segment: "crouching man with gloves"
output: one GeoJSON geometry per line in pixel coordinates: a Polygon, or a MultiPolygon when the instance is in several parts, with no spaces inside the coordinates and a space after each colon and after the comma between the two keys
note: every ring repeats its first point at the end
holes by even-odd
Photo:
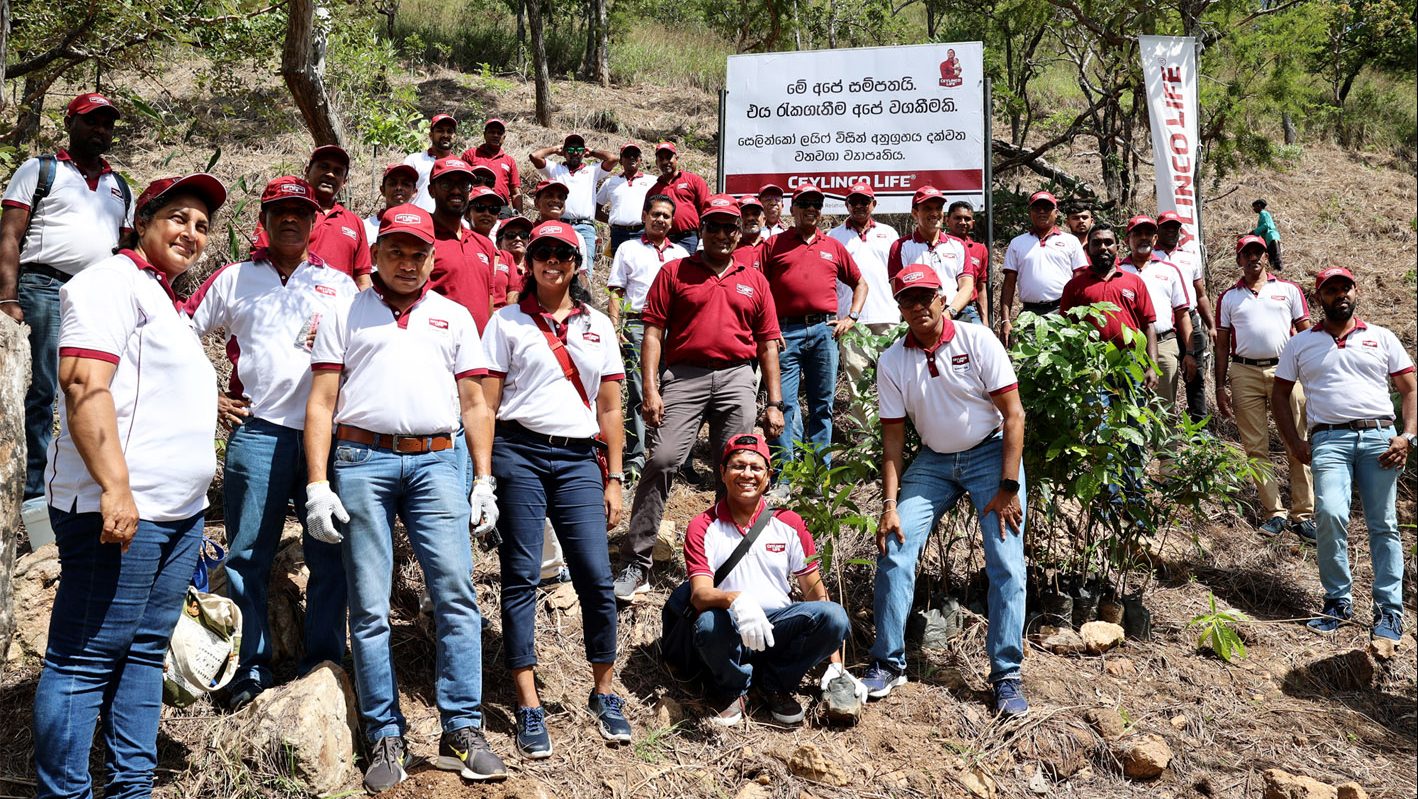
{"type": "Polygon", "coordinates": [[[305,442],[309,480],[306,509],[309,535],[331,543],[341,543],[349,591],[351,644],[359,709],[368,747],[365,788],[376,793],[404,781],[409,757],[390,650],[390,599],[393,565],[392,525],[396,514],[403,520],[430,594],[437,637],[435,694],[443,732],[435,765],[473,780],[504,778],[508,771],[481,734],[481,620],[471,579],[470,516],[480,520],[473,532],[483,534],[497,522],[497,505],[490,474],[492,423],[478,380],[486,371],[485,355],[472,317],[464,307],[428,289],[434,237],[432,217],[417,206],[403,205],[385,212],[373,254],[378,269],[372,288],[338,307],[320,325],[312,353],[313,384],[307,407],[305,442]],[[460,417],[478,478],[468,500],[452,437],[460,417]]]}

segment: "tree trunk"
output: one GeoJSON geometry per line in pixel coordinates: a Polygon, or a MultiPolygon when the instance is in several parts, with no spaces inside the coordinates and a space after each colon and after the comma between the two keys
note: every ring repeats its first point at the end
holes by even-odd
{"type": "MultiPolygon", "coordinates": [[[[5,78],[5,67],[8,60],[8,38],[10,30],[10,13],[9,0],[0,0],[0,87],[3,87],[5,78]]],[[[4,91],[0,91],[0,112],[4,112],[5,106],[4,91]]]]}
{"type": "Polygon", "coordinates": [[[593,67],[592,78],[603,87],[610,88],[609,53],[610,36],[609,31],[609,0],[595,0],[597,11],[597,38],[596,59],[593,67]]]}
{"type": "Polygon", "coordinates": [[[0,681],[3,679],[8,650],[14,630],[12,583],[25,475],[26,449],[24,402],[30,375],[30,352],[26,328],[5,315],[0,314],[0,375],[0,681]]]}
{"type": "Polygon", "coordinates": [[[1291,115],[1288,110],[1282,113],[1282,126],[1285,145],[1294,145],[1298,139],[1298,132],[1291,115]]]}
{"type": "Polygon", "coordinates": [[[540,126],[551,127],[551,107],[549,71],[545,46],[541,0],[526,0],[526,7],[531,40],[535,89],[535,118],[540,126]]]}
{"type": "Polygon", "coordinates": [[[21,100],[15,127],[10,137],[10,143],[23,151],[38,135],[43,110],[45,94],[58,73],[33,72],[26,75],[21,92],[21,100]]]}
{"type": "Polygon", "coordinates": [[[332,144],[345,146],[345,134],[340,121],[333,109],[323,79],[325,64],[325,34],[315,26],[315,0],[288,0],[288,18],[281,71],[287,85],[317,146],[332,144]]]}
{"type": "Polygon", "coordinates": [[[526,46],[526,0],[520,0],[517,7],[516,24],[516,35],[519,48],[526,46]]]}

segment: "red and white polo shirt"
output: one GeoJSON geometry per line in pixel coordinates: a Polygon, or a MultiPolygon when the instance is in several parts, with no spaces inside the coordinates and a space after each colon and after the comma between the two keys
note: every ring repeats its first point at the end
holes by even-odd
{"type": "Polygon", "coordinates": [[[57,151],[54,179],[49,192],[36,209],[32,207],[40,171],[40,158],[32,158],[24,162],[14,173],[1,201],[2,207],[24,209],[31,212],[31,221],[25,238],[20,242],[20,264],[43,264],[70,275],[76,274],[88,266],[111,258],[121,230],[132,227],[132,209],[125,203],[118,177],[105,160],[99,177],[91,182],[84,177],[65,149],[57,151]]]}
{"type": "Polygon", "coordinates": [[[1017,272],[1017,290],[1022,303],[1056,302],[1062,294],[1063,288],[1072,277],[1075,269],[1088,266],[1087,256],[1075,237],[1056,228],[1041,239],[1029,230],[1013,239],[1008,246],[1002,269],[1007,272],[1017,272]]]}
{"type": "Polygon", "coordinates": [[[1180,269],[1173,264],[1155,257],[1139,269],[1128,256],[1118,263],[1118,270],[1140,276],[1147,288],[1156,319],[1154,325],[1158,336],[1175,330],[1175,312],[1190,310],[1191,301],[1186,279],[1180,269]]]}
{"type": "Polygon", "coordinates": [[[1394,409],[1389,390],[1389,379],[1414,371],[1414,362],[1395,335],[1387,329],[1356,318],[1354,328],[1342,337],[1335,338],[1319,324],[1292,337],[1285,345],[1275,372],[1275,379],[1301,383],[1307,399],[1306,413],[1310,424],[1336,424],[1358,420],[1393,417],[1394,409]]]}
{"type": "Polygon", "coordinates": [[[493,189],[506,203],[509,199],[512,186],[520,186],[520,175],[516,159],[501,148],[494,152],[490,152],[486,144],[464,150],[460,159],[474,166],[485,165],[491,168],[494,174],[495,182],[493,189]]]}
{"type": "Polygon", "coordinates": [[[563,183],[568,187],[568,195],[563,212],[562,219],[569,222],[594,221],[596,208],[596,190],[602,180],[611,174],[601,166],[599,160],[595,163],[584,162],[574,171],[568,168],[564,163],[548,161],[545,167],[538,171],[548,180],[563,183]]]}
{"type": "MultiPolygon", "coordinates": [[[[216,422],[216,374],[188,317],[182,310],[165,276],[132,250],[126,250],[86,268],[60,289],[59,357],[89,358],[116,364],[109,387],[116,416],[116,429],[129,475],[129,485],[141,520],[165,522],[191,518],[207,506],[206,492],[217,468],[212,437],[216,422]]],[[[59,402],[60,432],[50,445],[46,475],[47,502],[54,508],[80,513],[99,512],[102,490],[91,476],[71,436],[66,402],[59,402]]]]}
{"type": "Polygon", "coordinates": [[[884,424],[900,424],[910,417],[926,447],[943,455],[976,447],[1004,421],[991,398],[1017,389],[1017,378],[1004,347],[989,329],[981,325],[959,324],[945,317],[942,336],[934,347],[924,349],[909,332],[881,354],[876,368],[880,419],[884,424]]]}
{"type": "MultiPolygon", "coordinates": [[[[338,202],[331,207],[317,212],[310,236],[309,252],[320,257],[326,265],[354,278],[371,274],[372,270],[371,243],[366,236],[365,221],[338,202]]],[[[269,247],[269,238],[262,225],[258,222],[252,253],[269,247]]]]}
{"type": "MultiPolygon", "coordinates": [[[[768,522],[753,545],[717,588],[727,592],[740,592],[750,597],[767,613],[792,605],[791,593],[797,576],[809,574],[818,569],[815,543],[802,518],[794,511],[782,510],[768,522]]],[[[684,552],[688,576],[713,576],[747,534],[759,514],[772,511],[763,503],[748,526],[740,527],[734,520],[725,502],[721,501],[691,520],[685,536],[684,552]]]]}
{"type": "Polygon", "coordinates": [[[608,287],[622,289],[633,313],[642,311],[651,285],[664,263],[688,257],[688,253],[680,246],[667,239],[656,246],[643,236],[625,241],[616,251],[607,282],[608,287]]]}
{"type": "Polygon", "coordinates": [[[429,281],[432,290],[457,302],[470,312],[481,334],[485,329],[492,312],[493,292],[493,273],[498,251],[492,241],[470,229],[460,227],[455,236],[449,236],[437,231],[434,246],[434,265],[429,281]]]}
{"type": "Polygon", "coordinates": [[[1296,284],[1268,274],[1258,290],[1252,291],[1242,279],[1219,295],[1216,306],[1217,326],[1230,332],[1230,351],[1232,355],[1258,360],[1277,358],[1291,337],[1296,322],[1309,319],[1309,309],[1303,290],[1296,284]]]}
{"type": "MultiPolygon", "coordinates": [[[[542,311],[534,292],[528,293],[517,304],[501,308],[493,317],[484,340],[490,375],[505,379],[496,418],[517,423],[543,435],[589,438],[601,432],[595,406],[603,383],[625,380],[617,333],[606,315],[585,305],[576,309],[560,324],[542,311]],[[579,374],[589,406],[566,377],[548,341],[532,314],[541,314],[567,350],[579,374]]],[[[620,391],[616,385],[606,390],[620,391]]]]}
{"type": "MultiPolygon", "coordinates": [[[[844,223],[833,228],[827,234],[842,244],[854,261],[868,286],[868,292],[863,305],[859,322],[865,324],[896,324],[902,320],[891,291],[887,263],[898,234],[891,226],[870,219],[865,229],[860,231],[844,223]]],[[[838,280],[837,285],[837,313],[841,318],[849,314],[854,288],[838,280]]]]}
{"type": "Polygon", "coordinates": [[[1079,269],[1065,287],[1060,300],[1060,312],[1066,312],[1075,307],[1107,302],[1117,306],[1120,310],[1108,313],[1104,324],[1100,327],[1097,322],[1090,320],[1103,340],[1112,342],[1120,347],[1124,346],[1122,331],[1124,327],[1136,331],[1144,331],[1147,325],[1156,323],[1157,318],[1147,285],[1138,275],[1115,268],[1108,276],[1100,278],[1090,269],[1079,269]]]}
{"type": "Polygon", "coordinates": [[[773,295],[763,273],[734,262],[720,276],[702,262],[702,253],[663,266],[651,285],[642,314],[643,323],[666,331],[662,361],[664,366],[680,363],[710,367],[719,364],[747,361],[756,357],[758,343],[781,339],[773,295]]]}
{"type": "Polygon", "coordinates": [[[796,227],[769,240],[763,245],[763,271],[771,287],[779,318],[784,319],[824,313],[835,314],[837,310],[837,282],[854,288],[861,279],[861,273],[850,253],[839,241],[818,231],[814,231],[810,241],[803,238],[796,227]]]}
{"type": "Polygon", "coordinates": [[[962,275],[969,274],[969,263],[967,250],[962,240],[941,232],[934,244],[919,235],[919,231],[913,231],[911,235],[903,237],[893,244],[888,262],[888,273],[892,278],[905,267],[915,264],[929,265],[938,274],[948,302],[958,290],[958,280],[962,275]]]}
{"type": "Polygon", "coordinates": [[[602,183],[596,194],[596,205],[608,207],[607,221],[609,225],[628,227],[640,227],[643,223],[644,203],[650,189],[656,182],[655,178],[644,172],[637,172],[635,176],[628,179],[622,174],[614,175],[602,183]]]}
{"type": "Polygon", "coordinates": [[[486,374],[486,358],[474,321],[465,307],[431,290],[427,282],[419,299],[404,312],[396,312],[383,298],[383,284],[376,275],[372,289],[358,293],[350,302],[341,302],[319,328],[311,357],[313,371],[341,371],[342,383],[333,421],[385,435],[428,435],[450,433],[459,428],[461,413],[456,381],[486,374]]]}
{"type": "Polygon", "coordinates": [[[184,306],[200,336],[221,328],[225,333],[226,352],[232,366],[228,392],[249,402],[252,416],[286,427],[303,429],[311,378],[311,362],[307,336],[329,316],[341,299],[348,299],[358,292],[350,277],[326,265],[318,256],[311,256],[285,279],[266,258],[227,265],[212,274],[184,306]]]}
{"type": "MultiPolygon", "coordinates": [[[[1205,280],[1204,267],[1200,254],[1197,250],[1195,241],[1184,247],[1180,246],[1170,252],[1159,249],[1154,251],[1154,257],[1173,263],[1182,273],[1188,284],[1189,291],[1194,294],[1194,282],[1198,280],[1205,280]]],[[[1191,301],[1195,304],[1196,297],[1192,296],[1191,301]]]]}

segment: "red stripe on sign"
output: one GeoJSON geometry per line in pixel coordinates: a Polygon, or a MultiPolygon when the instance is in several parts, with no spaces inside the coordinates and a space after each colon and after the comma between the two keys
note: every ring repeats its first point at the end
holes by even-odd
{"type": "Polygon", "coordinates": [[[789,194],[800,185],[814,183],[829,196],[844,198],[852,185],[859,182],[869,182],[877,193],[911,194],[918,188],[929,185],[946,192],[980,192],[983,186],[983,172],[977,169],[945,170],[804,172],[729,174],[725,176],[726,192],[737,195],[757,193],[763,185],[770,183],[786,187],[789,194]]]}

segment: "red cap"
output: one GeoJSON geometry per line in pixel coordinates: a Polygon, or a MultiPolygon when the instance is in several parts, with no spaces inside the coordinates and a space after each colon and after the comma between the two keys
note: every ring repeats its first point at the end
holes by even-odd
{"type": "Polygon", "coordinates": [[[430,173],[429,181],[432,182],[447,174],[456,173],[463,173],[471,176],[473,172],[472,166],[462,159],[455,157],[447,157],[435,160],[430,173]]]}
{"type": "Polygon", "coordinates": [[[471,174],[484,173],[488,176],[491,176],[495,181],[496,177],[496,173],[489,165],[482,163],[471,165],[471,174]]]}
{"type": "Polygon", "coordinates": [[[498,229],[498,235],[501,235],[502,231],[510,229],[514,227],[522,227],[530,231],[534,226],[531,220],[522,216],[512,216],[500,222],[498,229]]]}
{"type": "Polygon", "coordinates": [[[677,146],[672,142],[666,141],[662,141],[657,144],[655,151],[658,153],[662,151],[666,151],[677,154],[677,146]]]}
{"type": "Polygon", "coordinates": [[[1235,251],[1238,255],[1248,246],[1257,246],[1263,249],[1267,248],[1265,240],[1262,238],[1253,234],[1244,234],[1237,239],[1235,247],[1235,251]]]}
{"type": "Polygon", "coordinates": [[[897,297],[906,290],[918,288],[926,288],[939,291],[942,286],[939,277],[934,268],[924,264],[913,264],[900,271],[891,281],[893,297],[897,297]]]}
{"type": "Polygon", "coordinates": [[[569,195],[569,188],[563,182],[544,180],[538,183],[532,194],[534,197],[538,195],[549,188],[556,187],[561,187],[563,191],[569,195]]]}
{"type": "Polygon", "coordinates": [[[484,130],[489,127],[496,125],[506,130],[506,124],[501,118],[490,118],[484,122],[484,130]]]}
{"type": "Polygon", "coordinates": [[[395,163],[387,166],[383,174],[382,181],[397,173],[402,173],[414,180],[417,181],[418,177],[417,169],[411,165],[403,163],[395,163]]]}
{"type": "Polygon", "coordinates": [[[1130,218],[1126,227],[1125,234],[1130,233],[1136,228],[1140,226],[1146,226],[1151,227],[1155,231],[1157,227],[1157,223],[1152,217],[1145,215],[1137,215],[1130,218]]]}
{"type": "Polygon", "coordinates": [[[770,452],[767,440],[764,436],[754,433],[744,433],[732,436],[726,444],[721,456],[721,465],[726,463],[734,453],[742,451],[751,451],[761,456],[767,464],[771,462],[770,452]]]}
{"type": "Polygon", "coordinates": [[[1030,196],[1029,201],[1030,206],[1040,202],[1046,202],[1053,207],[1057,207],[1058,203],[1054,195],[1047,191],[1038,191],[1030,196]]]}
{"type": "Polygon", "coordinates": [[[486,186],[476,186],[471,190],[469,201],[470,203],[478,199],[485,197],[492,197],[501,201],[501,195],[491,188],[486,186]]]}
{"type": "Polygon", "coordinates": [[[122,115],[108,98],[98,93],[86,93],[77,96],[69,103],[66,109],[66,116],[85,115],[94,111],[102,109],[111,110],[116,119],[122,115]]]}
{"type": "Polygon", "coordinates": [[[944,202],[944,194],[937,188],[930,185],[926,185],[917,189],[912,198],[912,208],[929,200],[940,199],[944,202]]]}
{"type": "Polygon", "coordinates": [[[343,163],[348,167],[351,162],[350,158],[346,150],[337,145],[322,145],[314,149],[311,153],[308,163],[313,163],[322,157],[330,157],[343,163]]]}
{"type": "Polygon", "coordinates": [[[706,216],[719,214],[731,216],[737,218],[741,217],[740,205],[730,194],[714,194],[707,199],[700,212],[701,218],[706,216]]]}
{"type": "Polygon", "coordinates": [[[1320,271],[1316,276],[1316,282],[1315,286],[1316,290],[1322,288],[1325,283],[1336,278],[1343,278],[1348,280],[1352,283],[1356,282],[1351,271],[1346,268],[1337,266],[1333,266],[1320,271]]]}
{"type": "Polygon", "coordinates": [[[227,195],[224,185],[214,176],[204,173],[195,173],[191,175],[162,178],[151,182],[138,198],[133,208],[141,210],[150,203],[163,198],[179,190],[188,191],[202,198],[207,203],[209,215],[214,214],[225,202],[227,195]]]}
{"type": "Polygon", "coordinates": [[[757,197],[753,195],[747,195],[738,199],[738,202],[740,209],[745,209],[749,207],[756,207],[763,210],[763,205],[757,197]]]}
{"type": "Polygon", "coordinates": [[[785,190],[776,184],[772,183],[767,183],[760,188],[757,193],[760,198],[771,190],[776,192],[780,195],[785,194],[785,190]]]}
{"type": "Polygon", "coordinates": [[[320,205],[314,198],[314,190],[304,179],[293,176],[282,176],[273,179],[267,183],[262,193],[260,202],[263,207],[269,204],[290,200],[300,201],[308,204],[316,211],[320,210],[320,205]]]}
{"type": "Polygon", "coordinates": [[[433,219],[430,213],[416,205],[408,203],[387,210],[382,214],[378,236],[381,240],[386,235],[397,233],[405,233],[431,244],[435,241],[433,219]]]}
{"type": "Polygon", "coordinates": [[[794,200],[807,196],[814,195],[821,197],[826,197],[819,187],[811,183],[807,183],[799,186],[795,191],[793,196],[794,200]]]}
{"type": "Polygon", "coordinates": [[[846,196],[849,198],[854,195],[858,195],[873,199],[875,198],[874,191],[870,183],[864,182],[859,182],[851,185],[846,196]]]}
{"type": "Polygon", "coordinates": [[[430,127],[436,127],[440,122],[447,121],[451,121],[456,128],[458,124],[457,120],[450,114],[444,113],[440,113],[433,116],[430,121],[430,127]]]}
{"type": "Polygon", "coordinates": [[[532,230],[531,237],[528,243],[529,251],[536,243],[548,239],[571,246],[580,254],[582,241],[579,235],[571,225],[562,221],[548,221],[536,225],[532,230]]]}
{"type": "Polygon", "coordinates": [[[637,143],[633,142],[627,142],[621,146],[619,153],[623,155],[629,150],[634,150],[638,152],[642,152],[641,148],[637,143]]]}
{"type": "Polygon", "coordinates": [[[1182,219],[1176,211],[1163,211],[1157,218],[1157,223],[1159,226],[1170,223],[1182,224],[1182,219]]]}
{"type": "Polygon", "coordinates": [[[586,144],[584,137],[576,133],[571,133],[564,138],[563,147],[570,146],[574,143],[578,146],[584,147],[586,144]]]}

